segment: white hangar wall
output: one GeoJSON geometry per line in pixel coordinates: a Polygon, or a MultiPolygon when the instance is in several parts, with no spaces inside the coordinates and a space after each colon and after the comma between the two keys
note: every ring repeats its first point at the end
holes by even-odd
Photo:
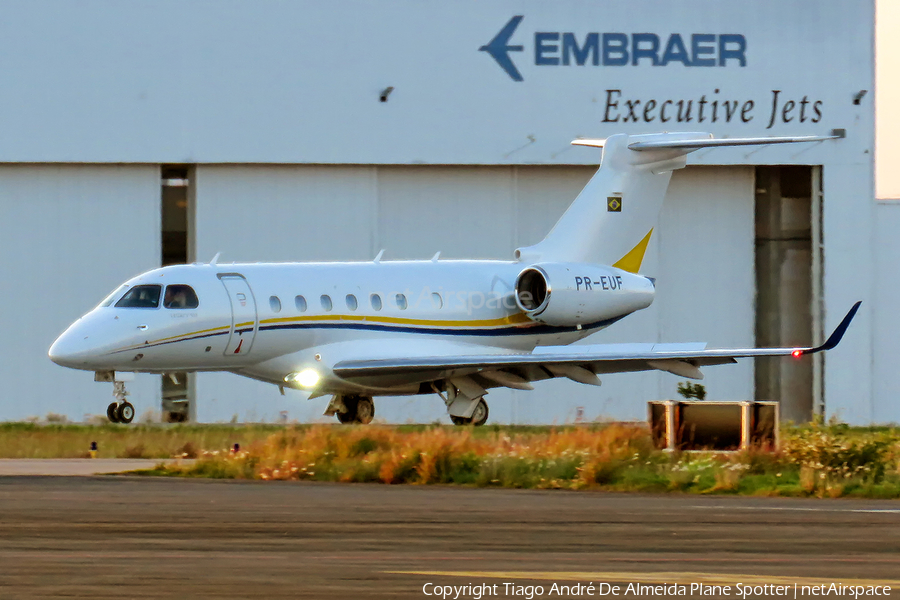
{"type": "Polygon", "coordinates": [[[900,259],[900,244],[897,239],[900,228],[900,200],[877,202],[875,214],[875,235],[873,249],[874,274],[877,279],[874,285],[874,320],[879,326],[874,333],[873,352],[875,378],[873,388],[873,400],[867,408],[872,411],[872,421],[878,423],[900,423],[900,378],[896,377],[897,359],[900,355],[900,321],[897,317],[897,306],[900,295],[900,279],[896,275],[900,259]]]}
{"type": "MultiPolygon", "coordinates": [[[[351,0],[335,4],[304,0],[271,2],[199,0],[87,0],[74,4],[45,0],[11,0],[3,3],[5,17],[0,25],[0,67],[9,85],[0,86],[0,161],[33,162],[448,164],[592,163],[592,159],[567,147],[574,137],[707,127],[719,135],[820,133],[843,127],[865,148],[871,141],[871,93],[855,108],[850,99],[873,86],[873,0],[757,0],[753,2],[616,0],[595,3],[516,0],[428,3],[415,0],[351,0]],[[388,102],[379,102],[380,93],[393,86],[388,102]],[[494,40],[496,60],[484,49],[494,40]]],[[[794,162],[792,149],[768,149],[738,163],[794,162]]],[[[694,158],[703,162],[731,162],[715,152],[694,158]]],[[[815,149],[798,160],[822,162],[815,149]]]]}
{"type": "MultiPolygon", "coordinates": [[[[111,387],[94,383],[90,373],[59,368],[46,357],[53,340],[71,323],[96,305],[126,278],[158,265],[160,244],[159,167],[142,166],[0,165],[0,254],[3,258],[3,291],[0,302],[7,342],[2,351],[3,387],[0,393],[0,420],[16,420],[56,413],[81,421],[86,415],[105,414],[106,405],[112,400],[111,387]]],[[[146,375],[129,384],[138,413],[159,407],[159,378],[146,375]]]]}
{"type": "MultiPolygon", "coordinates": [[[[512,258],[514,248],[535,243],[545,235],[594,172],[594,167],[517,166],[511,167],[448,166],[200,166],[196,170],[197,254],[203,259],[221,251],[220,264],[236,257],[253,261],[296,260],[371,260],[382,247],[385,259],[428,259],[438,250],[444,258],[512,258]]],[[[651,307],[587,339],[589,343],[641,341],[707,341],[716,346],[749,346],[754,340],[754,173],[752,167],[696,167],[675,173],[657,236],[653,236],[642,271],[658,278],[657,298],[651,307]],[[719,249],[697,261],[696,244],[719,249]],[[722,287],[723,296],[702,292],[722,287]]],[[[647,400],[673,396],[678,378],[667,373],[607,375],[600,389],[565,381],[541,382],[531,393],[497,388],[489,393],[492,422],[539,423],[575,421],[577,407],[583,407],[585,418],[641,419],[647,400]]],[[[282,397],[276,387],[226,374],[197,374],[197,414],[200,421],[226,421],[237,415],[240,420],[320,420],[327,398],[306,401],[307,394],[289,389],[282,397]]],[[[436,397],[377,399],[377,416],[393,422],[427,422],[446,418],[442,402],[436,397]]],[[[737,399],[753,395],[753,369],[749,360],[736,365],[707,370],[706,385],[716,398],[737,399]]],[[[315,294],[315,282],[297,282],[297,293],[315,294]]]]}

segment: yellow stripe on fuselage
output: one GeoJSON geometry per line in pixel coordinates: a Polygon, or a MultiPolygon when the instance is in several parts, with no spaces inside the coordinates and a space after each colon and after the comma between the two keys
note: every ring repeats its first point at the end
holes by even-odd
{"type": "MultiPolygon", "coordinates": [[[[163,338],[150,342],[154,344],[167,341],[174,340],[178,338],[206,333],[209,333],[217,331],[230,329],[231,328],[230,324],[225,326],[221,326],[208,329],[200,330],[187,334],[182,334],[165,338],[163,338]]],[[[250,322],[246,324],[253,324],[250,322]]]]}
{"type": "MultiPolygon", "coordinates": [[[[380,323],[390,325],[408,325],[426,327],[473,328],[496,328],[528,324],[533,322],[524,314],[520,313],[500,318],[461,321],[457,320],[439,320],[400,318],[370,315],[314,315],[263,319],[259,321],[260,325],[297,323],[308,322],[365,322],[380,323]]],[[[151,342],[120,349],[112,352],[120,352],[134,349],[138,349],[167,342],[182,341],[198,335],[231,329],[231,324],[158,339],[151,342]]],[[[254,325],[253,320],[237,324],[234,328],[241,328],[254,325]]]]}
{"type": "MultiPolygon", "coordinates": [[[[260,321],[260,324],[266,324],[300,322],[344,321],[371,322],[398,325],[411,325],[441,327],[497,327],[524,324],[532,322],[525,314],[520,313],[501,318],[462,321],[456,320],[434,320],[390,317],[374,315],[316,315],[265,319],[260,321]]],[[[242,326],[252,324],[248,322],[242,326]]]]}

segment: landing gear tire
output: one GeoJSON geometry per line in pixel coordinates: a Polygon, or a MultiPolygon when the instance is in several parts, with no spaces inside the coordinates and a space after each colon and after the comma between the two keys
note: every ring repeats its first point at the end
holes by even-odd
{"type": "Polygon", "coordinates": [[[489,413],[488,405],[484,399],[480,399],[475,409],[471,418],[471,423],[477,427],[484,425],[488,419],[489,413]]]}
{"type": "Polygon", "coordinates": [[[118,410],[118,403],[114,402],[110,403],[107,409],[107,416],[110,422],[115,423],[119,423],[118,410]]]}
{"type": "Polygon", "coordinates": [[[480,399],[476,405],[474,412],[470,418],[454,416],[450,416],[454,425],[462,426],[466,425],[481,426],[485,424],[489,415],[488,405],[484,399],[480,399]]]}
{"type": "Polygon", "coordinates": [[[118,406],[116,412],[118,422],[127,424],[132,422],[135,415],[135,410],[132,404],[128,402],[124,402],[118,406]]]}
{"type": "Polygon", "coordinates": [[[368,397],[352,396],[347,396],[342,399],[347,412],[337,412],[336,415],[339,421],[344,424],[356,423],[367,424],[373,420],[375,412],[374,403],[372,399],[368,397]]]}
{"type": "Polygon", "coordinates": [[[375,413],[375,409],[373,399],[366,397],[360,397],[357,402],[356,411],[356,422],[363,424],[368,424],[373,420],[375,413]]]}
{"type": "Polygon", "coordinates": [[[342,399],[347,410],[346,412],[337,412],[336,416],[340,423],[345,424],[350,424],[355,422],[356,418],[356,398],[346,397],[342,399]]]}

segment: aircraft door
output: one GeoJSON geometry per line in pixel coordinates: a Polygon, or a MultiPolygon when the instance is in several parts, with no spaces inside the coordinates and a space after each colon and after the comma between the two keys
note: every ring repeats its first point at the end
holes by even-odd
{"type": "Polygon", "coordinates": [[[236,274],[229,274],[219,276],[228,293],[231,306],[232,320],[229,341],[224,352],[225,356],[244,355],[250,352],[258,327],[258,321],[255,300],[249,285],[243,276],[236,274]]]}

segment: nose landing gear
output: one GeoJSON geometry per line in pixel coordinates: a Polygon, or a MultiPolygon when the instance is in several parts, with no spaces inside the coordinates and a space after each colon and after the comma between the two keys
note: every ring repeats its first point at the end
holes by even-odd
{"type": "Polygon", "coordinates": [[[135,415],[135,409],[133,405],[126,400],[128,393],[125,387],[125,380],[133,380],[134,373],[95,372],[95,381],[113,382],[113,394],[115,401],[109,404],[107,408],[107,416],[111,423],[122,423],[126,424],[131,423],[135,415]]]}
{"type": "Polygon", "coordinates": [[[114,387],[113,394],[117,401],[110,404],[107,409],[107,415],[110,421],[114,423],[122,423],[126,424],[131,423],[135,415],[135,411],[134,406],[125,399],[128,394],[125,388],[125,383],[122,381],[114,381],[114,387]]]}

